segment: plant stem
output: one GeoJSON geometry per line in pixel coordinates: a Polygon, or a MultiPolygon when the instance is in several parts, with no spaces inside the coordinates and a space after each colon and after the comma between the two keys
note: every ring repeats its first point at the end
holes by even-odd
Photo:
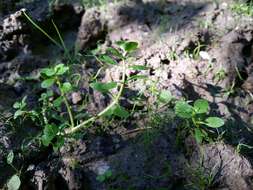
{"type": "Polygon", "coordinates": [[[61,84],[58,78],[56,78],[56,81],[62,97],[63,97],[63,99],[65,106],[66,106],[70,121],[71,125],[71,128],[74,128],[75,124],[74,123],[73,115],[72,113],[70,104],[69,104],[65,94],[61,89],[61,84]]]}
{"type": "Polygon", "coordinates": [[[81,129],[82,128],[87,128],[90,126],[86,124],[88,124],[95,121],[98,118],[102,116],[108,111],[112,108],[118,103],[120,98],[122,95],[124,89],[126,78],[126,64],[124,59],[122,60],[123,64],[122,78],[120,88],[118,93],[114,100],[112,101],[110,105],[109,105],[103,110],[96,115],[85,121],[78,125],[73,128],[67,129],[65,130],[65,134],[71,134],[81,129]]]}
{"type": "Polygon", "coordinates": [[[55,40],[46,32],[38,25],[26,14],[25,10],[22,10],[22,12],[26,18],[27,18],[30,23],[31,21],[31,24],[41,32],[48,38],[57,46],[60,48],[65,48],[63,47],[55,40]]]}

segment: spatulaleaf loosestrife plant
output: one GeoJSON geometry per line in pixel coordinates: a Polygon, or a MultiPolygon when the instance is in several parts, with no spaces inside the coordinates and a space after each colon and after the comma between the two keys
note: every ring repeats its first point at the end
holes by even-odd
{"type": "Polygon", "coordinates": [[[68,80],[70,70],[69,67],[61,63],[54,66],[42,69],[40,73],[42,81],[41,83],[41,87],[44,91],[39,100],[41,105],[37,110],[27,111],[25,98],[20,102],[16,102],[14,108],[17,108],[15,119],[24,116],[24,113],[33,113],[40,122],[43,127],[43,132],[41,139],[43,145],[48,146],[52,144],[55,150],[56,150],[63,145],[65,137],[71,135],[79,130],[87,128],[98,119],[105,116],[114,116],[122,118],[126,118],[130,115],[128,111],[118,103],[121,97],[126,84],[130,81],[131,78],[127,78],[126,74],[126,70],[135,68],[138,70],[146,68],[134,65],[128,65],[127,60],[131,57],[131,53],[138,48],[138,43],[129,41],[120,41],[116,43],[116,48],[111,47],[107,49],[106,53],[98,56],[97,57],[101,63],[112,66],[118,66],[121,70],[121,81],[117,82],[113,81],[104,83],[105,82],[94,81],[89,84],[91,88],[105,94],[105,93],[110,94],[112,98],[111,102],[107,107],[97,114],[82,121],[78,119],[76,119],[75,114],[68,99],[68,95],[72,92],[74,87],[68,80]],[[118,87],[118,91],[116,95],[112,95],[109,91],[118,87]],[[64,113],[64,109],[67,111],[64,113]]]}
{"type": "Polygon", "coordinates": [[[200,143],[204,140],[208,139],[207,129],[210,128],[218,128],[222,127],[224,124],[224,120],[218,117],[209,117],[208,115],[209,109],[209,105],[207,100],[201,99],[199,99],[194,102],[193,106],[188,103],[187,101],[181,100],[176,102],[175,108],[175,112],[177,116],[181,118],[191,122],[194,127],[194,128],[189,129],[194,133],[195,138],[198,143],[200,143]]]}

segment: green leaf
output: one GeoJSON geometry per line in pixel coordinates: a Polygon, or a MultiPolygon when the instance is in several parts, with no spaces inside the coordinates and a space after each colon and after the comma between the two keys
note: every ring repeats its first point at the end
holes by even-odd
{"type": "Polygon", "coordinates": [[[63,64],[59,64],[57,65],[56,65],[54,69],[57,76],[58,75],[62,75],[68,71],[69,69],[69,67],[68,67],[63,64]]]}
{"type": "Polygon", "coordinates": [[[195,112],[199,114],[206,113],[208,112],[209,106],[208,101],[203,99],[199,99],[195,101],[194,104],[194,108],[195,112]]]}
{"type": "Polygon", "coordinates": [[[14,113],[14,117],[12,118],[16,119],[20,116],[22,116],[25,112],[26,111],[18,110],[14,113]]]}
{"type": "Polygon", "coordinates": [[[61,96],[59,97],[53,101],[53,103],[54,107],[58,107],[61,106],[61,105],[63,101],[63,97],[61,96]]]}
{"type": "Polygon", "coordinates": [[[175,107],[175,111],[176,115],[182,118],[187,119],[191,118],[192,117],[193,107],[186,102],[184,101],[177,101],[175,107]]]}
{"type": "Polygon", "coordinates": [[[44,74],[49,77],[56,75],[54,74],[56,73],[54,69],[50,68],[44,68],[46,69],[42,69],[41,72],[43,74],[44,74]]]}
{"type": "Polygon", "coordinates": [[[57,139],[56,143],[53,144],[53,149],[56,153],[64,144],[64,138],[62,137],[57,137],[57,139]]]}
{"type": "Polygon", "coordinates": [[[107,51],[106,49],[107,53],[108,53],[114,56],[119,58],[123,58],[123,56],[117,49],[110,47],[108,49],[107,47],[107,51]]]}
{"type": "Polygon", "coordinates": [[[7,158],[7,162],[8,164],[12,164],[14,158],[14,154],[12,150],[8,153],[7,158]]]}
{"type": "Polygon", "coordinates": [[[100,55],[99,58],[100,61],[111,65],[115,65],[118,63],[116,61],[107,55],[103,54],[104,55],[100,55]]]}
{"type": "Polygon", "coordinates": [[[141,65],[133,65],[129,67],[131,68],[129,69],[132,69],[138,71],[146,70],[151,69],[149,67],[141,65]]]}
{"type": "Polygon", "coordinates": [[[145,79],[149,78],[145,75],[135,75],[130,77],[126,80],[128,81],[141,79],[145,79]]]}
{"type": "Polygon", "coordinates": [[[128,52],[128,53],[133,51],[137,49],[138,48],[138,44],[137,42],[129,41],[130,42],[126,41],[120,41],[116,42],[119,47],[126,52],[128,52]]]}
{"type": "Polygon", "coordinates": [[[90,86],[92,88],[98,91],[103,93],[107,92],[112,89],[117,87],[117,83],[115,82],[102,83],[100,82],[93,82],[95,83],[91,83],[90,86]]]}
{"type": "Polygon", "coordinates": [[[18,109],[21,107],[21,103],[19,102],[15,102],[13,106],[13,108],[18,109]]]}
{"type": "Polygon", "coordinates": [[[72,90],[72,86],[69,82],[65,82],[64,84],[63,82],[63,86],[62,84],[61,89],[63,93],[67,93],[71,91],[72,90]]]}
{"type": "Polygon", "coordinates": [[[13,175],[8,182],[7,185],[8,190],[18,190],[21,184],[21,182],[19,176],[15,175],[13,175]]]}
{"type": "Polygon", "coordinates": [[[43,131],[42,142],[44,146],[49,146],[49,145],[54,138],[57,134],[58,133],[58,129],[55,125],[51,125],[49,124],[47,125],[46,125],[43,131]]]}
{"type": "Polygon", "coordinates": [[[47,79],[42,82],[41,85],[42,88],[48,88],[52,86],[54,83],[56,81],[52,78],[48,79],[47,79]]]}
{"type": "Polygon", "coordinates": [[[114,115],[120,117],[121,118],[125,118],[129,117],[130,114],[128,112],[125,108],[119,105],[116,105],[114,108],[113,113],[114,115]]]}
{"type": "Polygon", "coordinates": [[[160,94],[159,95],[158,100],[163,103],[169,103],[173,98],[173,97],[170,91],[166,90],[162,90],[160,94]]]}
{"type": "Polygon", "coordinates": [[[203,135],[200,129],[199,128],[195,128],[194,131],[194,135],[197,142],[197,143],[201,144],[199,143],[202,143],[203,139],[203,135]]]}
{"type": "Polygon", "coordinates": [[[217,128],[221,127],[225,124],[223,119],[216,117],[208,117],[205,121],[207,122],[206,125],[212,128],[217,128]]]}

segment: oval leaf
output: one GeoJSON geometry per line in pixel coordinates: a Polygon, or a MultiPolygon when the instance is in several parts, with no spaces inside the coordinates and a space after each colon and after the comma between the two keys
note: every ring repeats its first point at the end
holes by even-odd
{"type": "Polygon", "coordinates": [[[99,60],[105,63],[112,65],[116,65],[117,63],[117,62],[107,55],[104,54],[104,55],[99,56],[99,60]]]}
{"type": "Polygon", "coordinates": [[[53,76],[55,74],[55,70],[50,68],[44,68],[46,69],[42,69],[41,72],[43,74],[44,74],[49,77],[53,76]]]}
{"type": "Polygon", "coordinates": [[[203,139],[203,135],[200,129],[199,128],[195,128],[194,131],[194,135],[197,142],[197,143],[201,144],[199,143],[202,143],[203,139]]]}
{"type": "Polygon", "coordinates": [[[203,99],[199,99],[195,101],[194,104],[194,108],[195,112],[199,114],[206,113],[208,112],[209,106],[208,101],[203,99]]]}
{"type": "Polygon", "coordinates": [[[8,164],[12,164],[14,158],[14,154],[12,150],[8,153],[7,158],[7,162],[8,164]]]}
{"type": "Polygon", "coordinates": [[[71,91],[72,89],[72,85],[68,82],[67,82],[63,83],[63,85],[61,86],[61,90],[63,93],[67,93],[71,91]]]}
{"type": "Polygon", "coordinates": [[[221,127],[225,124],[223,119],[216,117],[210,117],[205,120],[207,122],[206,125],[212,128],[217,128],[221,127]]]}
{"type": "Polygon", "coordinates": [[[52,86],[54,84],[55,80],[53,79],[48,79],[44,80],[41,84],[41,87],[44,88],[48,88],[52,86]]]}
{"type": "Polygon", "coordinates": [[[115,82],[103,83],[99,82],[95,82],[93,83],[92,84],[91,82],[90,87],[98,91],[103,93],[107,92],[112,89],[117,87],[117,83],[115,82]]]}
{"type": "Polygon", "coordinates": [[[169,103],[173,98],[173,97],[170,91],[166,90],[162,90],[158,98],[159,101],[163,103],[169,103]]]}
{"type": "Polygon", "coordinates": [[[19,176],[15,175],[14,174],[8,182],[7,185],[8,190],[18,190],[21,184],[21,182],[19,176]]]}
{"type": "Polygon", "coordinates": [[[124,51],[129,52],[131,52],[137,49],[138,47],[138,43],[136,42],[127,42],[122,46],[124,50],[124,51]]]}
{"type": "Polygon", "coordinates": [[[108,53],[114,56],[119,58],[123,58],[123,56],[117,49],[110,47],[108,49],[107,47],[107,51],[106,49],[107,53],[108,53]]]}
{"type": "Polygon", "coordinates": [[[57,134],[58,132],[58,128],[56,126],[52,125],[46,125],[43,131],[42,142],[44,146],[48,146],[57,134]]]}
{"type": "Polygon", "coordinates": [[[129,117],[130,114],[128,112],[125,108],[119,105],[116,105],[113,111],[113,113],[116,117],[117,116],[121,118],[125,118],[129,117]]]}
{"type": "Polygon", "coordinates": [[[182,118],[187,119],[192,117],[193,107],[186,102],[184,101],[177,101],[175,107],[175,111],[176,115],[182,118]]]}
{"type": "Polygon", "coordinates": [[[62,75],[68,71],[69,69],[69,67],[68,67],[63,64],[59,64],[57,65],[56,65],[54,69],[57,76],[58,75],[62,75]]]}

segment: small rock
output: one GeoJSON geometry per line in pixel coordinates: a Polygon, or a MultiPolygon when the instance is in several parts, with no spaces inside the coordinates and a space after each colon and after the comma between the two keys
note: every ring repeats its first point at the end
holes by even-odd
{"type": "Polygon", "coordinates": [[[80,92],[73,92],[71,95],[73,105],[74,104],[76,104],[82,100],[82,98],[80,92]]]}

